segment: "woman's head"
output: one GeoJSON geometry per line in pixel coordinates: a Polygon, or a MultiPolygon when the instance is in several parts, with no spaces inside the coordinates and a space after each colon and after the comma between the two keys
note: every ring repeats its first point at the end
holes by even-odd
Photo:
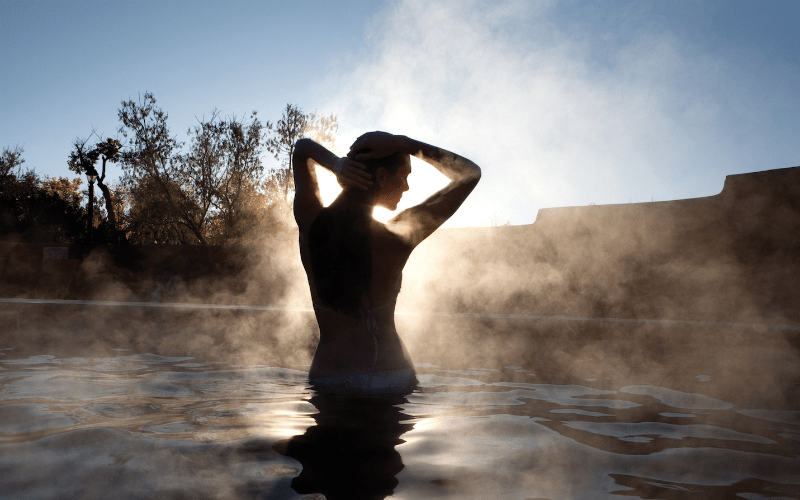
{"type": "MultiPolygon", "coordinates": [[[[372,175],[373,187],[369,190],[370,203],[377,206],[381,206],[390,210],[395,210],[404,192],[408,190],[407,178],[411,172],[410,159],[409,155],[398,152],[385,157],[358,161],[366,166],[366,171],[372,175]]],[[[351,153],[351,157],[370,152],[368,148],[351,153]]]]}

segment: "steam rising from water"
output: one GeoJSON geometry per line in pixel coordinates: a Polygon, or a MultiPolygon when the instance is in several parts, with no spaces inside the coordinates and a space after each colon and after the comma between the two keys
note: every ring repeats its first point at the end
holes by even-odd
{"type": "MultiPolygon", "coordinates": [[[[707,324],[534,321],[494,317],[398,315],[397,325],[414,361],[454,367],[522,365],[543,376],[571,378],[578,372],[590,378],[636,381],[678,380],[694,363],[713,364],[712,385],[724,393],[747,377],[747,388],[724,400],[769,399],[778,407],[789,406],[800,371],[797,329],[723,327],[715,322],[798,326],[800,319],[792,276],[800,275],[797,258],[800,211],[791,195],[797,183],[797,170],[789,170],[731,179],[724,193],[710,199],[626,206],[601,206],[545,211],[535,225],[440,230],[416,249],[406,268],[398,305],[398,313],[498,314],[689,321],[707,324]],[[781,355],[763,358],[762,343],[781,355]],[[744,373],[744,367],[767,367],[744,373]]],[[[8,345],[37,355],[50,348],[66,349],[81,355],[118,348],[169,355],[185,355],[288,367],[308,366],[318,338],[307,282],[299,260],[295,228],[265,247],[123,247],[93,250],[59,291],[57,278],[49,279],[53,289],[31,288],[29,295],[53,293],[73,299],[271,306],[288,310],[148,309],[16,305],[16,314],[2,316],[8,345]]],[[[2,245],[7,270],[41,266],[41,254],[26,246],[2,245]]]]}
{"type": "MultiPolygon", "coordinates": [[[[502,313],[583,316],[602,318],[697,320],[708,323],[529,321],[497,317],[398,315],[399,330],[419,368],[422,387],[402,409],[415,417],[412,431],[384,436],[383,456],[391,456],[387,485],[401,484],[415,498],[444,493],[464,499],[490,484],[497,491],[532,491],[597,499],[596,491],[663,491],[704,488],[708,491],[791,491],[800,396],[799,309],[791,291],[799,274],[797,215],[795,170],[727,183],[733,188],[713,199],[629,207],[588,207],[542,212],[536,225],[441,230],[418,248],[407,265],[399,301],[399,312],[502,313]],[[794,326],[788,329],[718,326],[717,321],[794,326]],[[738,464],[736,469],[718,467],[721,462],[738,464]]],[[[316,324],[311,312],[208,309],[114,308],[3,304],[2,324],[4,391],[13,399],[24,389],[41,399],[0,405],[8,420],[6,432],[20,442],[4,445],[15,457],[14,487],[29,491],[42,471],[29,465],[68,449],[77,456],[85,477],[117,477],[96,471],[123,466],[132,496],[142,488],[171,486],[188,469],[202,472],[203,481],[180,489],[203,488],[209,497],[247,496],[229,491],[246,482],[251,497],[282,488],[303,472],[279,450],[300,461],[304,471],[333,464],[358,472],[364,459],[316,461],[315,436],[321,444],[343,435],[298,397],[316,341],[316,324]],[[270,441],[300,434],[296,441],[313,446],[299,454],[270,441]],[[72,374],[55,365],[74,356],[69,363],[102,365],[72,374]],[[97,374],[130,362],[139,366],[112,377],[97,374]],[[155,445],[114,429],[132,425],[136,436],[161,437],[155,445]],[[163,362],[175,365],[159,370],[146,365],[163,362]],[[250,444],[249,432],[267,435],[250,444]],[[286,378],[291,401],[283,405],[286,378]],[[230,367],[216,372],[218,360],[230,367]],[[275,389],[269,379],[284,378],[275,389]]],[[[265,247],[123,247],[94,249],[63,282],[57,273],[71,268],[42,262],[37,247],[0,245],[4,292],[78,299],[228,304],[310,309],[310,297],[297,250],[295,231],[265,247]],[[36,276],[37,265],[49,278],[25,290],[23,267],[36,276]]],[[[354,449],[373,439],[355,427],[344,441],[354,449]]],[[[60,457],[47,473],[57,477],[74,477],[60,457]]],[[[87,481],[88,487],[104,488],[103,479],[87,481]]],[[[84,481],[73,481],[69,487],[85,489],[84,481]]],[[[331,422],[351,422],[334,414],[331,422]]]]}
{"type": "Polygon", "coordinates": [[[690,30],[672,10],[674,25],[664,21],[657,4],[626,2],[610,10],[590,2],[436,1],[406,0],[392,3],[372,22],[363,55],[338,66],[339,70],[320,82],[319,91],[325,112],[337,113],[342,128],[339,143],[346,147],[363,131],[377,129],[407,135],[462,154],[483,167],[482,183],[449,223],[450,227],[488,225],[493,218],[517,224],[532,223],[539,207],[636,202],[708,196],[719,191],[724,174],[797,165],[800,152],[796,138],[798,107],[794,86],[799,74],[796,65],[744,50],[717,51],[694,44],[680,30],[690,30]],[[754,60],[765,61],[757,72],[750,68],[754,60]]]}

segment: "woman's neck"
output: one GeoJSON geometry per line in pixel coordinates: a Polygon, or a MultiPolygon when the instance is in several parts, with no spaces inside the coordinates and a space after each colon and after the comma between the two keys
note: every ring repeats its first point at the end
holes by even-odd
{"type": "Polygon", "coordinates": [[[374,193],[355,189],[345,189],[341,196],[343,197],[341,201],[347,204],[350,208],[359,212],[366,213],[371,215],[374,209],[374,193]]]}

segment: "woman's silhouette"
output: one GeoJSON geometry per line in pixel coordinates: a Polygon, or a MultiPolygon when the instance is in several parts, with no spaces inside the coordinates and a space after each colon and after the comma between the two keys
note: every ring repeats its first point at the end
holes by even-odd
{"type": "Polygon", "coordinates": [[[412,362],[395,328],[394,310],[401,283],[402,270],[414,248],[453,215],[479,181],[481,173],[479,166],[461,156],[407,137],[380,132],[369,132],[357,139],[346,157],[340,158],[322,146],[306,138],[296,142],[293,158],[295,189],[294,213],[299,229],[300,254],[308,279],[315,312],[320,330],[320,339],[309,373],[310,380],[317,388],[338,388],[346,391],[401,392],[410,390],[416,383],[412,362]],[[408,190],[407,178],[411,171],[410,154],[429,163],[451,180],[449,184],[418,205],[404,210],[384,224],[372,219],[373,208],[379,205],[394,211],[404,192],[408,190]],[[330,207],[323,207],[314,170],[315,163],[334,172],[343,190],[330,207]]]}

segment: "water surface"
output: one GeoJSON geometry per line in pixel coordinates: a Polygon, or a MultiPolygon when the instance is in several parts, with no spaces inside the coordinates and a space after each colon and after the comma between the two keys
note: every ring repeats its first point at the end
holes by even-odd
{"type": "Polygon", "coordinates": [[[41,355],[16,358],[12,349],[0,356],[0,498],[325,498],[446,498],[570,499],[635,498],[800,498],[800,412],[784,402],[744,408],[703,387],[713,386],[715,373],[681,373],[682,381],[659,384],[604,378],[549,380],[530,366],[448,367],[419,363],[420,389],[405,397],[369,399],[331,397],[309,389],[306,367],[268,367],[119,351],[107,357],[82,358],[41,355]]]}

